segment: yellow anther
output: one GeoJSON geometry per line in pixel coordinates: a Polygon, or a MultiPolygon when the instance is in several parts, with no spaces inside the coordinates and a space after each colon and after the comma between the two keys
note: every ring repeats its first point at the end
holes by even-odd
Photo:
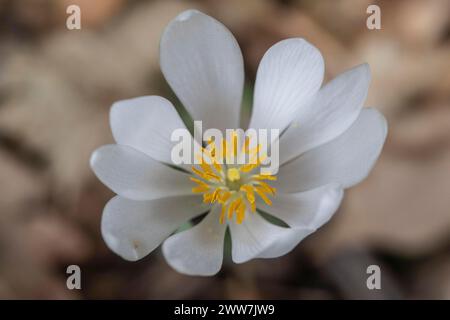
{"type": "Polygon", "coordinates": [[[207,186],[209,185],[205,182],[196,178],[192,177],[190,177],[190,180],[195,182],[201,186],[207,186]]]}
{"type": "Polygon", "coordinates": [[[252,178],[256,180],[267,180],[276,181],[277,179],[277,177],[272,175],[266,174],[261,174],[257,175],[253,175],[252,178]]]}
{"type": "Polygon", "coordinates": [[[265,203],[270,206],[272,203],[270,199],[269,199],[265,193],[265,190],[259,186],[256,186],[255,189],[256,193],[260,196],[265,203]]]}
{"type": "Polygon", "coordinates": [[[256,203],[254,202],[252,203],[251,204],[251,211],[253,214],[256,210],[256,203]]]}
{"type": "Polygon", "coordinates": [[[226,202],[231,196],[231,192],[227,191],[224,191],[220,194],[219,198],[219,202],[223,203],[222,204],[226,203],[226,202]]]}
{"type": "Polygon", "coordinates": [[[219,220],[220,223],[223,224],[225,219],[225,215],[226,209],[227,208],[226,205],[222,205],[221,212],[219,220]]]}
{"type": "Polygon", "coordinates": [[[242,146],[242,151],[240,151],[244,154],[249,153],[250,138],[247,136],[246,138],[245,136],[245,141],[243,145],[242,146]]]}
{"type": "Polygon", "coordinates": [[[213,173],[200,171],[200,170],[194,167],[192,167],[193,172],[195,173],[199,176],[205,180],[215,180],[219,181],[221,180],[220,176],[217,175],[213,173]]]}
{"type": "Polygon", "coordinates": [[[229,142],[225,139],[218,141],[214,141],[210,140],[206,148],[202,148],[202,153],[196,156],[199,161],[199,165],[192,168],[194,175],[189,178],[197,185],[192,190],[193,193],[199,193],[203,195],[203,201],[211,205],[216,203],[221,205],[221,210],[219,218],[220,223],[225,223],[226,218],[240,225],[244,220],[247,212],[256,212],[256,197],[258,196],[268,205],[272,205],[272,201],[268,198],[275,195],[276,189],[270,186],[268,182],[276,180],[276,176],[269,174],[251,174],[250,172],[260,167],[266,156],[260,154],[260,144],[250,149],[250,139],[246,137],[242,146],[238,148],[238,135],[234,132],[231,136],[229,142]],[[238,156],[249,160],[246,164],[238,165],[228,160],[233,160],[238,156]],[[240,156],[237,150],[242,150],[240,156]],[[224,159],[224,165],[221,164],[224,159]]]}
{"type": "Polygon", "coordinates": [[[196,187],[195,187],[191,189],[193,193],[203,193],[209,190],[209,186],[207,185],[205,186],[201,185],[196,187]]]}
{"type": "Polygon", "coordinates": [[[228,209],[228,218],[231,219],[233,215],[233,214],[236,209],[240,204],[241,198],[239,198],[237,199],[232,202],[231,203],[228,209]]]}
{"type": "Polygon", "coordinates": [[[239,189],[245,191],[247,199],[250,203],[254,203],[255,201],[254,191],[252,186],[248,185],[244,185],[239,189]]]}
{"type": "Polygon", "coordinates": [[[238,143],[238,136],[236,132],[233,132],[232,135],[232,147],[231,145],[232,151],[232,155],[235,156],[237,155],[238,143]]]}
{"type": "Polygon", "coordinates": [[[245,215],[245,211],[246,207],[243,201],[241,201],[236,209],[236,222],[239,224],[241,224],[244,219],[245,215]]]}
{"type": "Polygon", "coordinates": [[[266,193],[269,193],[273,195],[276,193],[276,189],[272,187],[266,183],[262,181],[259,181],[258,183],[262,188],[263,189],[264,189],[266,193]]]}

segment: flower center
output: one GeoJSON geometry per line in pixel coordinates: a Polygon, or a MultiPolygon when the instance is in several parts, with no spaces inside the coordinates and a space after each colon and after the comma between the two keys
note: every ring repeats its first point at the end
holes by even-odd
{"type": "Polygon", "coordinates": [[[230,182],[239,181],[240,179],[240,174],[238,169],[234,168],[231,168],[227,170],[227,177],[230,182]]]}
{"type": "Polygon", "coordinates": [[[195,175],[189,178],[197,185],[192,189],[192,193],[203,194],[203,202],[211,204],[216,203],[221,205],[220,223],[224,223],[225,219],[232,220],[234,216],[238,225],[245,219],[245,214],[249,209],[253,214],[256,210],[256,196],[259,196],[267,205],[271,205],[272,203],[268,196],[275,196],[276,189],[270,186],[266,181],[271,181],[276,180],[276,176],[268,174],[261,174],[256,170],[259,168],[264,157],[259,154],[260,146],[258,145],[252,149],[249,148],[250,142],[248,136],[242,146],[240,155],[238,154],[237,135],[235,132],[230,141],[224,140],[218,142],[210,141],[206,148],[202,148],[201,154],[197,155],[199,162],[199,168],[194,166],[192,169],[195,175]],[[233,164],[232,157],[235,161],[239,156],[243,159],[249,159],[245,164],[233,164]]]}

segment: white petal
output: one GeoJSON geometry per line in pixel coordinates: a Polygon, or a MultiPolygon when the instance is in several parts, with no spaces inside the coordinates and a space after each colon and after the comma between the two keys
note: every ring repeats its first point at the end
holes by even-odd
{"type": "Polygon", "coordinates": [[[292,249],[279,242],[280,239],[285,239],[290,243],[297,243],[313,231],[305,228],[304,230],[281,227],[270,223],[263,218],[257,213],[246,212],[245,220],[240,225],[233,221],[229,223],[232,242],[232,258],[235,263],[243,263],[255,258],[271,258],[280,256],[285,254],[292,249]],[[265,254],[267,250],[267,255],[265,254]]]}
{"type": "Polygon", "coordinates": [[[316,230],[308,228],[303,227],[301,228],[289,228],[284,232],[279,234],[278,238],[274,241],[263,251],[255,258],[275,258],[280,257],[287,254],[293,250],[300,242],[316,230]]]}
{"type": "Polygon", "coordinates": [[[278,174],[278,180],[272,184],[281,191],[288,193],[306,191],[330,183],[337,183],[346,188],[350,187],[360,182],[367,176],[374,165],[382,149],[387,133],[387,126],[385,118],[377,110],[369,108],[361,111],[360,115],[353,125],[341,135],[335,139],[327,143],[309,151],[297,158],[281,167],[278,174]]]}
{"type": "Polygon", "coordinates": [[[106,243],[111,250],[126,260],[134,261],[142,258],[159,246],[164,240],[182,224],[192,218],[206,211],[201,197],[191,195],[189,196],[172,197],[145,201],[138,201],[126,199],[119,196],[115,197],[108,202],[104,209],[101,224],[101,229],[103,237],[106,243]]]}
{"type": "Polygon", "coordinates": [[[324,62],[319,50],[305,40],[298,38],[294,38],[281,41],[270,48],[263,57],[257,72],[255,87],[253,111],[249,127],[257,129],[280,129],[280,133],[292,121],[296,113],[303,106],[309,103],[311,99],[319,89],[323,80],[324,70],[324,62]]]}
{"type": "Polygon", "coordinates": [[[357,118],[362,108],[367,95],[370,82],[370,70],[368,64],[363,64],[341,74],[331,81],[318,92],[310,104],[301,108],[293,121],[280,140],[280,165],[311,149],[332,140],[347,130],[350,126],[357,118]]]}
{"type": "Polygon", "coordinates": [[[230,31],[218,21],[196,10],[189,10],[180,14],[167,26],[161,39],[160,48],[160,62],[162,71],[167,81],[185,107],[191,114],[194,120],[203,120],[203,130],[209,128],[225,129],[238,127],[244,77],[243,59],[239,46],[230,31]]]}
{"type": "Polygon", "coordinates": [[[99,179],[114,192],[126,198],[137,200],[148,200],[165,197],[191,194],[192,183],[189,179],[189,174],[176,170],[154,160],[147,155],[131,147],[120,145],[105,145],[94,151],[90,160],[90,164],[93,170],[99,179]]]}
{"type": "Polygon", "coordinates": [[[258,204],[258,208],[263,210],[284,221],[290,226],[292,231],[283,233],[267,248],[257,257],[261,258],[272,258],[281,256],[291,251],[305,238],[326,223],[331,218],[338,208],[343,198],[343,190],[339,185],[331,184],[301,193],[287,194],[278,193],[272,200],[272,206],[268,206],[264,203],[258,204]]]}
{"type": "Polygon", "coordinates": [[[200,275],[204,276],[216,274],[220,270],[223,259],[223,250],[226,224],[220,224],[219,219],[220,208],[214,207],[199,224],[190,229],[172,236],[165,241],[162,247],[164,255],[169,265],[179,272],[190,275],[200,275]]]}
{"type": "Polygon", "coordinates": [[[277,193],[272,199],[272,205],[268,206],[262,201],[258,203],[257,207],[262,210],[280,219],[293,228],[307,228],[316,230],[328,221],[337,210],[341,202],[343,195],[343,190],[338,184],[332,184],[299,193],[277,193]]]}
{"type": "Polygon", "coordinates": [[[117,143],[130,146],[148,155],[154,159],[163,162],[173,164],[171,158],[171,153],[172,147],[177,143],[171,141],[171,135],[174,130],[179,129],[187,129],[172,104],[167,99],[157,96],[146,96],[142,97],[120,101],[113,104],[110,114],[110,121],[113,135],[117,143]]]}

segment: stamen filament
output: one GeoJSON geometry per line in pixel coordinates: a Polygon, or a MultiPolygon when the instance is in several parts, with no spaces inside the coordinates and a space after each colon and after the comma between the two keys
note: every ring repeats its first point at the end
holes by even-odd
{"type": "Polygon", "coordinates": [[[223,224],[227,218],[231,221],[234,215],[236,224],[241,224],[244,220],[247,211],[254,213],[256,210],[256,194],[268,205],[272,205],[272,201],[268,197],[275,195],[277,190],[264,181],[272,181],[276,180],[276,176],[269,174],[250,174],[250,172],[259,167],[266,157],[259,154],[261,145],[258,145],[250,150],[250,138],[246,137],[241,149],[242,153],[238,155],[238,136],[236,132],[232,132],[230,141],[213,141],[210,139],[206,148],[202,148],[202,153],[196,156],[199,161],[199,168],[193,166],[192,171],[198,177],[189,177],[197,185],[191,189],[193,193],[199,193],[203,194],[203,202],[211,204],[217,203],[221,205],[221,210],[219,218],[219,222],[223,224]],[[236,165],[229,159],[248,155],[249,163],[241,165],[236,165]],[[225,159],[225,168],[220,162],[225,159]],[[226,167],[232,163],[234,165],[226,167]]]}

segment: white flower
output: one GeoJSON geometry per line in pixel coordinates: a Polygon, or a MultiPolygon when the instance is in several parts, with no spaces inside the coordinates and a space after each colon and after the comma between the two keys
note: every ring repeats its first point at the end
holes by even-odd
{"type": "MultiPolygon", "coordinates": [[[[118,195],[108,202],[104,210],[101,226],[102,235],[110,249],[125,259],[135,261],[147,255],[162,243],[163,254],[170,265],[179,272],[192,275],[214,275],[222,266],[225,231],[229,228],[232,241],[232,260],[241,263],[257,258],[274,258],[288,253],[303,239],[328,221],[340,205],[344,189],[355,185],[366,177],[380,154],[387,132],[385,118],[375,109],[363,108],[370,81],[370,72],[367,64],[360,65],[340,75],[321,88],[324,72],[323,58],[316,48],[303,39],[295,38],[282,41],[271,47],[263,57],[258,70],[255,87],[253,112],[250,123],[251,128],[279,129],[284,132],[280,140],[280,168],[276,178],[254,175],[239,169],[232,172],[215,172],[219,179],[203,176],[213,165],[196,173],[179,171],[165,164],[171,164],[171,133],[176,129],[185,127],[171,103],[162,97],[148,96],[117,102],[112,106],[110,118],[112,131],[117,144],[102,146],[91,155],[91,166],[98,178],[118,195]],[[284,221],[290,227],[283,227],[270,223],[251,207],[260,209],[284,221]],[[184,223],[208,211],[203,220],[190,229],[171,235],[184,223]],[[224,179],[236,183],[235,188],[224,184],[220,192],[211,195],[224,179]]],[[[160,56],[161,69],[171,87],[195,120],[202,120],[204,128],[238,128],[244,77],[243,58],[235,38],[221,23],[193,9],[180,14],[168,25],[161,39],[160,56]]]]}

